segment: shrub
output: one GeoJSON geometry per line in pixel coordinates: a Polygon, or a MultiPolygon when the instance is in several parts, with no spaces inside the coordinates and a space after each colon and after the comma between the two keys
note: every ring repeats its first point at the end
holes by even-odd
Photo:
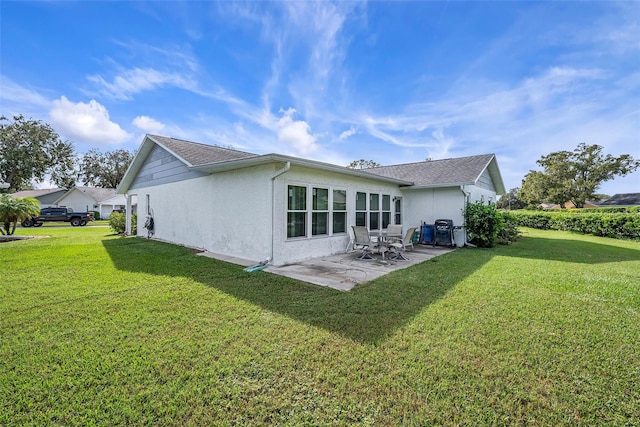
{"type": "Polygon", "coordinates": [[[465,227],[470,243],[480,247],[492,247],[496,244],[497,236],[504,227],[504,221],[502,216],[496,209],[495,205],[485,205],[479,201],[475,203],[467,203],[466,208],[464,213],[465,227]]]}
{"type": "MultiPolygon", "coordinates": [[[[126,217],[126,213],[119,213],[115,212],[110,215],[109,220],[109,226],[115,233],[122,234],[125,232],[126,217]]],[[[131,220],[131,234],[136,236],[137,232],[137,215],[133,213],[131,220]]]]}
{"type": "Polygon", "coordinates": [[[91,211],[92,214],[94,219],[96,220],[100,220],[101,218],[100,213],[101,212],[93,210],[95,211],[91,211]]]}
{"type": "Polygon", "coordinates": [[[502,216],[503,228],[498,232],[497,239],[498,244],[509,244],[517,239],[521,236],[521,232],[519,231],[518,226],[517,218],[509,212],[498,212],[498,214],[502,216]]]}

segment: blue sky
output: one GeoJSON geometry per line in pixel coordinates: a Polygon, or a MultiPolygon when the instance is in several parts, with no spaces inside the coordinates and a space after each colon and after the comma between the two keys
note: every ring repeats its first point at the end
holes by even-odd
{"type": "MultiPolygon", "coordinates": [[[[77,151],[138,148],[146,132],[225,146],[261,154],[274,152],[345,165],[361,157],[384,165],[495,152],[507,189],[519,186],[524,176],[541,156],[557,150],[573,150],[581,142],[601,145],[612,156],[627,153],[640,159],[640,2],[582,2],[458,1],[392,2],[123,2],[23,2],[1,1],[0,6],[0,113],[7,116],[18,113],[50,123],[63,138],[73,142],[77,151]]],[[[605,183],[600,190],[605,193],[640,192],[640,172],[605,183]]]]}

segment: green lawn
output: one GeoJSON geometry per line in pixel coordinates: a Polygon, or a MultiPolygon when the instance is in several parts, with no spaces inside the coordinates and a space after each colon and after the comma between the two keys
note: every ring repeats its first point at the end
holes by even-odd
{"type": "Polygon", "coordinates": [[[419,425],[640,425],[640,243],[549,231],[525,230],[525,237],[511,246],[488,249],[462,249],[384,277],[345,293],[259,272],[245,273],[241,267],[194,255],[189,249],[143,239],[112,236],[108,228],[95,227],[19,229],[16,234],[50,235],[40,239],[0,243],[0,425],[419,425]]]}

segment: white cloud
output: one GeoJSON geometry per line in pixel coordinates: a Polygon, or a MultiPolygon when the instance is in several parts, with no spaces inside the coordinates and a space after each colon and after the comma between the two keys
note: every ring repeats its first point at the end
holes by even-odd
{"type": "Polygon", "coordinates": [[[286,143],[297,152],[300,154],[305,155],[309,154],[317,150],[318,146],[316,142],[316,137],[309,133],[310,129],[309,125],[304,121],[292,119],[296,111],[293,107],[288,109],[279,111],[284,115],[277,121],[277,132],[279,140],[286,143]]]}
{"type": "Polygon", "coordinates": [[[50,102],[49,100],[32,89],[26,88],[14,82],[10,79],[3,75],[0,78],[0,86],[2,89],[0,92],[0,99],[11,102],[36,106],[48,106],[50,102]]]}
{"type": "Polygon", "coordinates": [[[146,116],[137,116],[132,122],[133,125],[146,132],[153,134],[157,134],[161,133],[165,126],[164,124],[150,117],[146,116]]]}
{"type": "Polygon", "coordinates": [[[344,140],[358,133],[358,128],[354,126],[351,126],[349,130],[344,131],[340,134],[338,139],[340,140],[344,140]]]}
{"type": "Polygon", "coordinates": [[[128,100],[132,99],[132,95],[145,91],[150,90],[167,85],[171,85],[191,90],[195,87],[195,83],[190,78],[179,73],[170,73],[162,72],[152,68],[132,68],[124,71],[120,74],[114,77],[111,83],[100,75],[89,76],[87,79],[97,84],[100,87],[99,92],[104,95],[118,99],[128,100]]]}
{"type": "Polygon", "coordinates": [[[107,109],[102,105],[94,100],[87,103],[80,102],[76,103],[70,102],[64,95],[58,100],[54,100],[50,114],[51,119],[56,128],[68,138],[78,142],[93,143],[103,145],[119,144],[131,139],[132,135],[124,130],[117,124],[111,121],[107,109]]]}

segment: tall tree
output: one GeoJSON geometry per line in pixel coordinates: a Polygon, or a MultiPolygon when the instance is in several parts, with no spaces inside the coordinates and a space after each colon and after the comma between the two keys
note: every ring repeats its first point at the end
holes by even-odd
{"type": "Polygon", "coordinates": [[[40,204],[37,199],[28,197],[22,198],[17,198],[4,194],[0,194],[0,224],[2,224],[2,228],[0,228],[0,234],[12,235],[15,231],[17,223],[34,215],[38,215],[40,211],[40,204]]]}
{"type": "Polygon", "coordinates": [[[357,169],[364,169],[378,167],[382,166],[382,165],[372,160],[368,160],[360,159],[361,160],[356,160],[352,161],[349,165],[347,165],[348,168],[357,169]]]}
{"type": "Polygon", "coordinates": [[[120,182],[133,159],[135,155],[135,152],[122,149],[115,150],[110,152],[103,153],[96,149],[92,149],[84,154],[80,162],[80,171],[78,176],[84,183],[98,187],[105,188],[116,188],[120,182]]]}
{"type": "Polygon", "coordinates": [[[512,210],[521,209],[526,207],[526,203],[519,198],[520,188],[515,187],[511,189],[496,202],[496,207],[500,209],[505,209],[512,210]]]}
{"type": "Polygon", "coordinates": [[[544,168],[543,172],[531,171],[525,178],[522,185],[522,189],[530,200],[536,197],[540,197],[548,202],[557,203],[563,207],[567,201],[573,202],[576,207],[583,207],[586,201],[596,197],[598,187],[604,182],[619,176],[624,176],[640,168],[640,161],[627,154],[615,157],[609,154],[603,155],[601,146],[582,143],[573,151],[562,151],[554,152],[542,157],[536,163],[544,168]]]}
{"type": "Polygon", "coordinates": [[[74,185],[73,172],[75,160],[74,150],[71,143],[61,141],[60,137],[50,126],[38,120],[26,119],[21,115],[16,115],[11,121],[4,116],[0,117],[0,180],[9,184],[8,192],[13,192],[28,187],[32,180],[40,181],[44,180],[46,175],[50,175],[51,181],[62,188],[69,188],[74,185]]]}

